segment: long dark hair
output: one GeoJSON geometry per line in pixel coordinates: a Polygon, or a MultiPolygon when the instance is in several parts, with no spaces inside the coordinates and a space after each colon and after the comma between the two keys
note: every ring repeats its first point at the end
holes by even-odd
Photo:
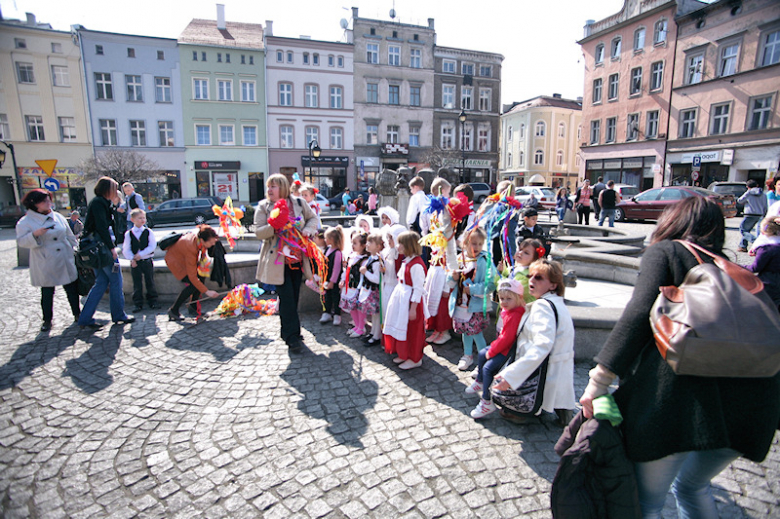
{"type": "Polygon", "coordinates": [[[36,188],[27,193],[21,201],[21,203],[26,209],[31,210],[37,212],[37,204],[41,203],[47,198],[52,199],[51,193],[47,189],[36,188]]]}
{"type": "Polygon", "coordinates": [[[674,240],[679,239],[691,241],[715,253],[721,253],[725,240],[725,225],[723,213],[717,203],[704,197],[693,196],[678,203],[667,207],[659,218],[656,229],[651,236],[651,245],[663,240],[674,240]]]}

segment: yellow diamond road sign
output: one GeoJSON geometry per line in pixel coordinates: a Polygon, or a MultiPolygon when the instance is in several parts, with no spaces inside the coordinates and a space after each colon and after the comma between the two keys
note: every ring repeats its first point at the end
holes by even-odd
{"type": "Polygon", "coordinates": [[[35,161],[47,175],[47,176],[51,177],[58,161],[55,159],[50,159],[46,160],[37,160],[35,161]]]}

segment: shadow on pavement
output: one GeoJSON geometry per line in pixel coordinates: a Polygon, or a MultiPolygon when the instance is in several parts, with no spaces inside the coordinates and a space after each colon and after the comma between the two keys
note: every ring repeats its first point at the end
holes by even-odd
{"type": "MultiPolygon", "coordinates": [[[[51,336],[47,333],[39,333],[35,340],[20,345],[6,364],[0,367],[0,390],[8,389],[16,386],[35,369],[46,364],[72,345],[74,341],[51,336]]],[[[78,328],[72,327],[67,330],[78,328]]]]}
{"type": "Polygon", "coordinates": [[[110,366],[114,362],[116,354],[122,341],[124,330],[124,326],[112,325],[107,337],[103,338],[91,335],[87,341],[91,346],[77,358],[66,361],[62,376],[70,377],[74,385],[86,393],[93,394],[105,389],[112,384],[113,378],[109,371],[110,366]]]}

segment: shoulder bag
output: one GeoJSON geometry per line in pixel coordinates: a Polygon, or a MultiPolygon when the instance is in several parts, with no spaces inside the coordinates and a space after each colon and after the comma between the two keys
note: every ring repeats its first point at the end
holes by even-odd
{"type": "Polygon", "coordinates": [[[109,249],[96,233],[88,233],[79,240],[78,248],[76,254],[82,265],[96,269],[103,268],[109,266],[113,263],[113,255],[109,249]]]}

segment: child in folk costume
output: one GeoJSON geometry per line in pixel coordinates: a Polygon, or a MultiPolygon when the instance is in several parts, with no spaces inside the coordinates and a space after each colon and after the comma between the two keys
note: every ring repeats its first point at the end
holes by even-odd
{"type": "Polygon", "coordinates": [[[359,229],[367,235],[371,233],[374,227],[373,223],[373,219],[371,216],[363,215],[359,215],[355,218],[354,225],[354,229],[359,229]]]}
{"type": "Polygon", "coordinates": [[[309,183],[305,183],[300,186],[299,191],[300,196],[308,203],[317,220],[317,227],[319,230],[322,226],[320,210],[320,207],[316,200],[316,196],[319,192],[319,190],[309,183]]]}
{"type": "Polygon", "coordinates": [[[382,276],[381,294],[380,292],[382,323],[386,322],[387,306],[394,289],[398,282],[398,278],[397,274],[404,258],[398,251],[397,247],[399,235],[407,230],[403,225],[395,224],[386,229],[384,234],[385,246],[382,252],[382,264],[381,268],[382,276]]]}
{"type": "Polygon", "coordinates": [[[405,231],[398,236],[397,242],[398,252],[405,256],[398,274],[398,283],[393,291],[388,305],[384,328],[384,346],[387,353],[397,353],[398,357],[392,360],[405,370],[422,366],[423,349],[425,345],[425,331],[424,327],[425,307],[423,300],[426,269],[420,255],[422,247],[419,242],[421,236],[413,231],[405,231]]]}
{"type": "Polygon", "coordinates": [[[456,197],[460,193],[462,193],[469,205],[469,211],[466,217],[462,218],[453,228],[456,242],[456,249],[458,248],[458,244],[463,242],[461,241],[466,230],[472,227],[476,214],[473,208],[473,202],[474,194],[472,186],[468,184],[460,184],[454,189],[453,193],[456,197]]]}
{"type": "Polygon", "coordinates": [[[398,211],[393,208],[389,206],[385,206],[378,209],[377,212],[380,218],[380,225],[382,229],[387,229],[394,225],[399,224],[399,219],[400,217],[398,211]]]}
{"type": "Polygon", "coordinates": [[[359,230],[354,230],[352,234],[352,251],[347,261],[347,265],[342,275],[340,287],[342,289],[340,307],[344,310],[349,311],[352,317],[355,326],[346,333],[351,337],[361,337],[365,332],[365,315],[358,308],[358,300],[361,277],[360,269],[368,258],[365,249],[367,241],[367,235],[359,230]]]}
{"type": "Polygon", "coordinates": [[[488,263],[488,258],[484,248],[488,234],[477,226],[465,236],[458,269],[450,272],[449,281],[453,289],[450,297],[449,308],[453,321],[453,329],[462,335],[464,354],[459,361],[458,369],[465,372],[473,363],[474,356],[473,349],[475,343],[478,351],[487,346],[482,332],[488,325],[487,311],[490,293],[494,290],[493,272],[488,263]]]}
{"type": "Polygon", "coordinates": [[[503,262],[499,263],[499,268],[502,278],[507,278],[516,280],[520,282],[524,289],[524,303],[530,303],[535,301],[535,297],[531,295],[528,287],[529,279],[529,268],[532,263],[538,259],[544,257],[545,253],[544,247],[540,241],[536,239],[529,238],[519,241],[514,257],[515,264],[511,268],[503,262]]]}
{"type": "Polygon", "coordinates": [[[342,274],[343,266],[343,256],[342,251],[344,238],[341,226],[329,227],[325,232],[325,242],[327,247],[325,252],[325,256],[328,262],[328,279],[325,289],[325,310],[320,320],[321,324],[332,320],[334,326],[341,325],[340,291],[339,282],[342,274]]]}
{"type": "Polygon", "coordinates": [[[360,268],[361,277],[358,301],[358,309],[366,316],[366,320],[371,319],[372,332],[363,338],[367,346],[378,345],[381,341],[381,325],[380,290],[382,259],[381,255],[384,245],[382,233],[374,232],[367,237],[366,251],[370,255],[368,259],[360,268]]]}

